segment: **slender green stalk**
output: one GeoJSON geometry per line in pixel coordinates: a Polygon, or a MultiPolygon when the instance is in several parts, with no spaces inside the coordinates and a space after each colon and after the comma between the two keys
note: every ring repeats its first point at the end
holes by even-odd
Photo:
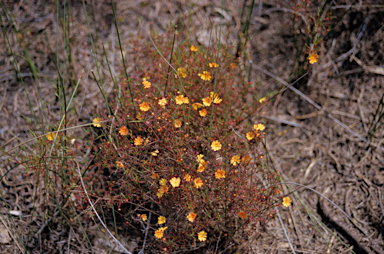
{"type": "Polygon", "coordinates": [[[171,67],[173,54],[174,47],[176,35],[176,27],[178,26],[175,26],[174,29],[174,35],[172,43],[171,53],[169,63],[168,69],[167,73],[166,80],[164,88],[163,96],[165,97],[166,95],[166,90],[168,82],[168,78],[171,67]]]}
{"type": "Polygon", "coordinates": [[[131,101],[136,115],[136,110],[135,106],[134,99],[131,88],[131,80],[128,75],[127,73],[127,69],[126,67],[124,55],[122,49],[121,41],[119,32],[118,28],[117,21],[116,13],[113,0],[111,0],[113,11],[114,16],[115,20],[115,25],[118,38],[120,50],[123,62],[124,70],[126,78],[128,84],[129,94],[130,92],[131,101]]]}
{"type": "Polygon", "coordinates": [[[119,90],[116,85],[115,79],[114,79],[112,71],[110,65],[106,51],[104,45],[103,46],[104,54],[106,58],[107,64],[109,69],[110,75],[111,73],[111,78],[113,82],[116,93],[120,106],[122,107],[122,102],[121,102],[119,90]]]}
{"type": "Polygon", "coordinates": [[[109,103],[107,97],[106,99],[106,95],[104,91],[101,87],[96,77],[95,76],[94,72],[92,70],[92,74],[96,82],[98,87],[102,94],[106,103],[107,103],[107,107],[109,115],[114,115],[112,111],[110,109],[109,103]]]}
{"type": "Polygon", "coordinates": [[[84,14],[85,12],[85,17],[87,24],[87,25],[89,32],[90,39],[92,48],[92,52],[94,52],[94,58],[98,75],[99,77],[102,90],[103,90],[104,84],[101,74],[97,58],[95,52],[96,54],[96,51],[94,45],[93,40],[89,23],[88,17],[84,0],[82,0],[83,4],[84,14]]]}

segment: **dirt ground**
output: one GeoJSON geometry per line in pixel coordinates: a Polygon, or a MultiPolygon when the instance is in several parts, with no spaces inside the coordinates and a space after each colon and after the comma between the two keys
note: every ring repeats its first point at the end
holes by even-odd
{"type": "MultiPolygon", "coordinates": [[[[247,67],[251,69],[248,79],[257,82],[261,97],[285,87],[281,80],[290,84],[298,79],[293,86],[296,90],[288,89],[268,102],[260,119],[266,123],[268,158],[269,165],[277,170],[298,196],[290,195],[294,205],[280,210],[290,240],[296,253],[351,253],[351,248],[356,253],[384,253],[384,128],[378,128],[371,136],[372,126],[375,122],[378,108],[384,104],[384,5],[383,1],[359,0],[332,0],[332,12],[335,21],[340,20],[332,31],[325,36],[319,46],[320,53],[319,62],[304,69],[299,70],[304,61],[302,49],[307,42],[302,21],[295,21],[292,11],[293,1],[283,0],[255,1],[250,24],[247,67]],[[303,204],[325,224],[332,232],[309,217],[303,204]],[[351,221],[337,208],[317,193],[330,199],[349,216],[351,221]],[[342,239],[348,247],[344,246],[338,239],[342,239]]],[[[31,220],[28,216],[32,209],[42,210],[32,194],[40,186],[26,177],[24,168],[15,166],[10,157],[15,151],[8,152],[18,144],[30,138],[30,130],[33,125],[27,121],[33,116],[29,104],[44,123],[41,113],[43,107],[51,111],[50,120],[59,121],[60,103],[55,99],[56,53],[58,45],[60,61],[69,54],[63,54],[64,44],[61,39],[56,45],[57,28],[56,5],[62,10],[64,1],[5,1],[0,4],[8,9],[1,9],[2,29],[0,56],[0,145],[5,152],[0,157],[1,189],[0,253],[22,253],[20,244],[24,242],[31,253],[89,253],[88,244],[82,229],[75,225],[66,228],[59,224],[54,228],[42,217],[31,220]],[[35,80],[24,49],[29,51],[30,58],[42,73],[35,80]],[[7,225],[12,225],[23,237],[31,227],[36,233],[30,239],[18,238],[7,225]],[[17,59],[23,81],[16,74],[13,53],[17,59]],[[21,32],[15,34],[9,20],[9,15],[14,20],[16,29],[21,32]],[[9,50],[7,37],[14,53],[9,50]]],[[[75,98],[77,124],[89,123],[95,115],[103,110],[101,94],[88,70],[97,70],[91,57],[92,43],[89,36],[90,28],[97,53],[102,51],[103,43],[115,73],[122,73],[120,53],[116,49],[117,41],[111,2],[106,0],[88,1],[84,4],[88,14],[89,30],[81,0],[67,0],[70,22],[68,43],[71,48],[71,64],[65,67],[69,88],[73,89],[80,76],[79,96],[75,98]]],[[[204,46],[213,26],[224,22],[233,42],[237,42],[242,16],[243,0],[229,1],[223,11],[221,1],[197,0],[184,0],[134,1],[114,0],[125,55],[128,59],[133,50],[127,41],[133,36],[153,30],[162,33],[173,22],[188,18],[196,27],[196,41],[204,46]]],[[[260,228],[248,239],[239,242],[235,249],[226,249],[226,253],[292,253],[289,243],[277,218],[272,223],[260,228]]],[[[112,93],[113,87],[106,64],[100,55],[102,74],[106,81],[106,94],[112,93]]],[[[140,235],[127,235],[127,246],[134,248],[140,240],[140,235]]],[[[97,230],[84,221],[83,226],[88,233],[97,230]]],[[[80,138],[86,135],[79,130],[74,133],[80,138]]],[[[92,246],[99,246],[95,236],[92,246]]],[[[285,195],[291,191],[284,185],[285,195]]],[[[314,11],[321,4],[314,3],[314,11]]],[[[247,1],[247,6],[251,6],[252,1],[247,1]]]]}

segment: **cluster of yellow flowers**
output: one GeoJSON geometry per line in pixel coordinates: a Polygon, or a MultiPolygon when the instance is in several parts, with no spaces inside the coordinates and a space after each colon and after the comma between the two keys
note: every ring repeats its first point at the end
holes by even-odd
{"type": "Polygon", "coordinates": [[[183,95],[180,95],[176,96],[175,100],[177,105],[188,104],[189,102],[189,101],[188,97],[186,97],[183,95]]]}

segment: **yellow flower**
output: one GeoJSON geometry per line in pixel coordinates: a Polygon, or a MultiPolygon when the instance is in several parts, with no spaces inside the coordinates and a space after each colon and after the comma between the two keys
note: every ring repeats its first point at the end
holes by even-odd
{"type": "Polygon", "coordinates": [[[243,211],[240,211],[238,214],[238,216],[242,219],[246,219],[247,217],[247,213],[243,211]]]}
{"type": "Polygon", "coordinates": [[[141,102],[143,103],[139,104],[140,110],[145,112],[149,110],[150,109],[150,105],[146,102],[141,102]]]}
{"type": "Polygon", "coordinates": [[[198,50],[197,46],[193,45],[190,47],[191,52],[192,51],[197,51],[198,50]]]}
{"type": "Polygon", "coordinates": [[[207,233],[205,231],[201,231],[198,233],[198,237],[199,241],[206,241],[207,237],[207,233]]]}
{"type": "Polygon", "coordinates": [[[202,160],[199,165],[197,170],[198,172],[202,172],[207,168],[208,164],[208,163],[203,160],[202,160]]]}
{"type": "Polygon", "coordinates": [[[101,122],[100,124],[101,120],[98,116],[97,118],[94,118],[93,121],[93,126],[96,127],[101,127],[101,122]]]}
{"type": "Polygon", "coordinates": [[[249,140],[252,140],[255,136],[253,132],[249,132],[246,134],[246,138],[249,140]]]}
{"type": "Polygon", "coordinates": [[[158,224],[161,224],[159,225],[166,223],[166,218],[163,216],[159,216],[158,219],[158,224]]]}
{"type": "Polygon", "coordinates": [[[176,119],[174,122],[174,126],[177,128],[180,128],[182,126],[182,122],[180,120],[176,119]]]}
{"type": "Polygon", "coordinates": [[[124,164],[120,161],[116,161],[116,166],[119,168],[124,168],[124,164]]]}
{"type": "Polygon", "coordinates": [[[222,101],[221,97],[220,99],[217,93],[211,92],[210,91],[210,96],[213,100],[215,104],[218,104],[222,102],[222,101]]]}
{"type": "Polygon", "coordinates": [[[145,81],[147,81],[151,78],[146,76],[145,78],[144,76],[142,80],[145,81]]]}
{"type": "Polygon", "coordinates": [[[194,184],[195,188],[199,188],[203,185],[203,181],[198,177],[194,180],[194,184]]]}
{"type": "Polygon", "coordinates": [[[212,150],[217,151],[221,149],[222,147],[221,143],[217,140],[216,140],[212,142],[211,146],[212,150]]]}
{"type": "Polygon", "coordinates": [[[212,98],[211,97],[207,97],[202,99],[204,106],[208,106],[206,107],[210,106],[212,102],[212,98]]]}
{"type": "Polygon", "coordinates": [[[261,104],[262,102],[266,101],[266,97],[261,97],[263,98],[259,99],[259,103],[261,104]]]}
{"type": "Polygon", "coordinates": [[[163,178],[160,180],[159,179],[159,183],[161,186],[165,186],[167,182],[167,180],[163,178]]]}
{"type": "Polygon", "coordinates": [[[196,213],[192,212],[190,212],[187,217],[187,219],[191,222],[193,222],[195,219],[197,215],[196,213]]]}
{"type": "Polygon", "coordinates": [[[215,177],[218,179],[225,178],[225,172],[226,174],[225,170],[221,169],[218,169],[215,173],[215,177]]]}
{"type": "Polygon", "coordinates": [[[199,112],[200,116],[205,117],[207,114],[208,113],[206,109],[201,110],[199,112]]]}
{"type": "Polygon", "coordinates": [[[192,181],[191,180],[191,175],[190,174],[186,174],[184,177],[184,179],[188,182],[192,181]]]}
{"type": "Polygon", "coordinates": [[[266,128],[265,127],[263,124],[255,124],[254,127],[255,130],[260,131],[258,130],[262,131],[266,128]]]}
{"type": "Polygon", "coordinates": [[[152,152],[151,155],[153,156],[157,156],[157,155],[159,152],[159,150],[156,150],[152,152]]]}
{"type": "Polygon", "coordinates": [[[159,239],[163,238],[164,232],[167,228],[168,227],[161,227],[163,228],[158,228],[160,229],[156,230],[154,236],[159,239]]]}
{"type": "Polygon", "coordinates": [[[205,156],[203,154],[199,154],[198,156],[197,154],[197,162],[200,163],[204,161],[202,158],[205,156]]]}
{"type": "Polygon", "coordinates": [[[150,88],[151,87],[151,83],[148,81],[146,80],[141,83],[144,85],[144,88],[150,88]]]}
{"type": "Polygon", "coordinates": [[[202,107],[202,104],[198,103],[195,103],[192,105],[193,109],[197,110],[202,107]]]}
{"type": "Polygon", "coordinates": [[[188,104],[189,102],[189,101],[188,97],[184,97],[184,95],[179,95],[177,96],[176,96],[175,100],[177,105],[182,105],[184,102],[184,104],[188,104]]]}
{"type": "Polygon", "coordinates": [[[318,62],[318,57],[319,57],[317,53],[310,53],[309,57],[308,59],[310,64],[314,64],[314,63],[318,62]]]}
{"type": "Polygon", "coordinates": [[[178,177],[174,177],[170,180],[170,184],[175,188],[180,186],[181,179],[178,177]]]}
{"type": "Polygon", "coordinates": [[[154,179],[159,178],[159,177],[158,173],[152,173],[151,178],[154,179]]]}
{"type": "Polygon", "coordinates": [[[167,103],[167,99],[165,98],[163,98],[159,100],[158,103],[158,104],[164,108],[167,103]]]}
{"type": "Polygon", "coordinates": [[[189,104],[189,100],[188,97],[183,97],[183,103],[185,104],[189,104]]]}
{"type": "Polygon", "coordinates": [[[147,219],[147,215],[146,214],[142,214],[141,217],[143,221],[146,221],[147,219]]]}
{"type": "Polygon", "coordinates": [[[54,140],[54,139],[56,136],[56,134],[51,132],[49,132],[46,136],[46,138],[50,141],[54,140]]]}
{"type": "Polygon", "coordinates": [[[202,80],[209,81],[211,78],[211,76],[209,72],[205,71],[202,72],[204,73],[198,73],[198,75],[202,80]]]}
{"type": "Polygon", "coordinates": [[[181,67],[180,66],[177,70],[178,74],[181,78],[185,78],[187,76],[186,69],[181,67]]]}
{"type": "Polygon", "coordinates": [[[158,197],[159,198],[161,198],[164,194],[164,192],[160,191],[160,188],[156,194],[158,197]]]}
{"type": "Polygon", "coordinates": [[[219,65],[214,62],[210,63],[209,62],[209,67],[214,68],[218,67],[219,65]]]}
{"type": "Polygon", "coordinates": [[[169,187],[165,185],[161,185],[159,189],[158,188],[158,193],[156,195],[160,198],[162,197],[164,193],[168,193],[169,189],[169,187]]]}
{"type": "Polygon", "coordinates": [[[283,204],[282,202],[283,206],[288,207],[291,205],[292,201],[290,198],[291,197],[284,197],[283,200],[283,204]]]}
{"type": "Polygon", "coordinates": [[[122,126],[121,128],[120,126],[119,133],[120,135],[125,136],[128,134],[128,128],[126,126],[122,126]]]}
{"type": "Polygon", "coordinates": [[[143,139],[139,136],[135,138],[134,143],[135,146],[139,146],[143,143],[143,139]]]}
{"type": "Polygon", "coordinates": [[[239,163],[240,163],[240,156],[238,155],[234,155],[236,156],[233,156],[231,160],[231,164],[235,166],[239,163]]]}

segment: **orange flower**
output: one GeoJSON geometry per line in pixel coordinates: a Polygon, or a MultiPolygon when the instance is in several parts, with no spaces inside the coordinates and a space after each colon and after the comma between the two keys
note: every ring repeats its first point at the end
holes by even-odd
{"type": "Polygon", "coordinates": [[[208,106],[206,107],[210,106],[212,102],[212,98],[211,97],[207,97],[202,99],[204,106],[208,106]]]}
{"type": "Polygon", "coordinates": [[[150,109],[150,105],[146,102],[141,102],[143,103],[139,104],[140,110],[145,112],[149,110],[150,109]]]}
{"type": "Polygon", "coordinates": [[[209,62],[209,67],[214,68],[218,67],[219,65],[214,62],[210,63],[209,62]]]}
{"type": "Polygon", "coordinates": [[[165,186],[167,182],[168,181],[164,178],[163,177],[160,181],[159,179],[159,183],[161,186],[165,186]]]}
{"type": "Polygon", "coordinates": [[[176,96],[175,100],[177,105],[188,104],[189,102],[189,101],[188,97],[184,97],[184,95],[180,95],[176,96]]]}
{"type": "Polygon", "coordinates": [[[198,103],[195,103],[192,105],[193,109],[197,110],[202,107],[202,104],[198,103]]]}
{"type": "Polygon", "coordinates": [[[141,83],[144,85],[144,88],[150,88],[151,87],[151,83],[148,81],[146,80],[141,83]]]}
{"type": "Polygon", "coordinates": [[[249,132],[246,134],[246,138],[249,140],[252,140],[255,136],[253,132],[249,132]]]}
{"type": "Polygon", "coordinates": [[[194,185],[196,189],[197,187],[197,189],[201,187],[203,185],[203,181],[198,177],[194,180],[194,185]]]}
{"type": "Polygon", "coordinates": [[[174,177],[170,180],[170,184],[175,188],[180,186],[181,179],[178,177],[174,177]]]}
{"type": "Polygon", "coordinates": [[[156,230],[154,236],[159,239],[163,238],[164,232],[168,227],[161,227],[163,228],[158,228],[160,229],[156,230]]]}
{"type": "Polygon", "coordinates": [[[159,100],[158,103],[160,106],[164,108],[167,103],[167,99],[165,98],[163,98],[159,100]]]}
{"type": "Polygon", "coordinates": [[[202,160],[199,165],[197,170],[198,172],[202,172],[207,168],[208,164],[208,163],[203,160],[202,160]]]}
{"type": "Polygon", "coordinates": [[[215,173],[215,177],[218,179],[225,178],[225,172],[226,174],[225,170],[221,169],[218,169],[215,173]]]}
{"type": "Polygon", "coordinates": [[[210,96],[214,103],[217,104],[221,103],[222,101],[221,97],[220,99],[217,93],[211,92],[210,91],[210,96]]]}
{"type": "Polygon", "coordinates": [[[310,53],[309,57],[308,59],[310,64],[314,64],[314,63],[318,62],[318,57],[319,57],[317,53],[310,53]]]}
{"type": "Polygon", "coordinates": [[[184,179],[188,182],[192,181],[191,180],[191,175],[190,174],[186,174],[184,177],[184,179]]]}
{"type": "Polygon", "coordinates": [[[205,117],[207,114],[208,113],[206,109],[203,109],[199,111],[199,113],[201,117],[205,117]]]}
{"type": "Polygon", "coordinates": [[[98,116],[97,118],[94,118],[93,121],[93,126],[96,127],[101,127],[101,120],[98,116]]]}
{"type": "Polygon", "coordinates": [[[217,151],[221,149],[222,147],[221,143],[217,140],[216,140],[212,142],[211,146],[212,150],[217,151]]]}
{"type": "Polygon", "coordinates": [[[124,168],[124,164],[120,161],[116,161],[116,166],[119,168],[124,168]]]}
{"type": "Polygon", "coordinates": [[[139,146],[143,143],[143,139],[139,136],[135,138],[134,143],[135,146],[139,146]]]}
{"type": "Polygon", "coordinates": [[[238,215],[241,219],[246,219],[247,217],[247,213],[243,211],[240,211],[238,215]]]}
{"type": "Polygon", "coordinates": [[[291,197],[284,197],[283,200],[283,204],[282,202],[283,206],[288,207],[291,205],[292,201],[290,198],[291,197]]]}
{"type": "Polygon", "coordinates": [[[192,51],[193,52],[198,50],[197,46],[193,45],[190,47],[191,52],[192,51]]]}
{"type": "Polygon", "coordinates": [[[186,69],[181,67],[180,66],[177,70],[178,74],[181,78],[185,78],[187,76],[186,69]]]}
{"type": "Polygon", "coordinates": [[[207,233],[204,231],[202,231],[198,233],[198,237],[199,241],[206,241],[207,237],[207,233]]]}
{"type": "Polygon", "coordinates": [[[119,133],[120,135],[125,136],[128,134],[128,128],[126,126],[122,126],[121,128],[120,126],[119,133]]]}
{"type": "Polygon", "coordinates": [[[182,124],[183,123],[179,120],[177,118],[174,122],[174,126],[177,128],[180,128],[182,124]]]}
{"type": "Polygon", "coordinates": [[[211,78],[211,76],[209,72],[205,71],[202,72],[204,73],[198,73],[198,75],[202,80],[209,81],[211,78]]]}
{"type": "Polygon", "coordinates": [[[159,216],[158,219],[158,224],[161,224],[159,225],[166,223],[166,218],[163,216],[159,216]]]}
{"type": "Polygon", "coordinates": [[[152,173],[151,178],[154,179],[159,178],[159,177],[158,173],[152,173]]]}
{"type": "Polygon", "coordinates": [[[196,213],[192,212],[190,212],[187,217],[187,219],[191,222],[193,222],[195,219],[197,215],[196,213]]]}
{"type": "Polygon", "coordinates": [[[258,130],[262,131],[266,128],[265,127],[263,124],[255,124],[254,127],[255,130],[260,131],[258,130]]]}
{"type": "Polygon", "coordinates": [[[235,166],[239,163],[240,163],[240,156],[238,155],[234,155],[236,156],[233,156],[231,160],[231,164],[235,166]]]}
{"type": "Polygon", "coordinates": [[[54,139],[56,136],[56,134],[51,132],[49,132],[46,136],[46,138],[50,141],[54,140],[54,139]]]}

